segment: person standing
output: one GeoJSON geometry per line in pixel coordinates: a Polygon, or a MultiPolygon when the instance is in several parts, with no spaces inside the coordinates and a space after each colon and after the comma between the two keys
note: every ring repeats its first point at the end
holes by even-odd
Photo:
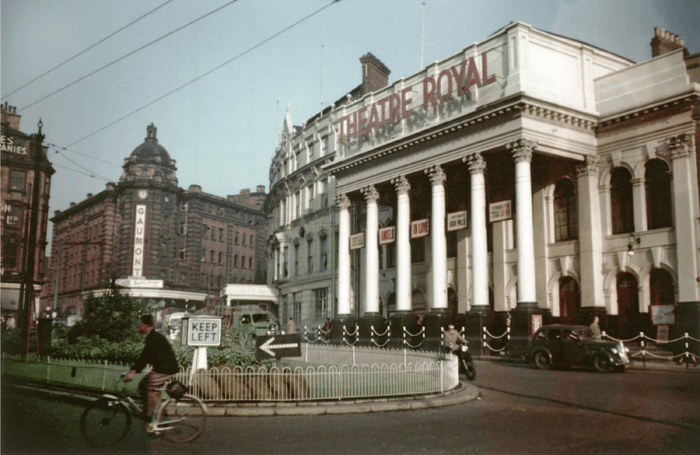
{"type": "Polygon", "coordinates": [[[591,330],[593,337],[597,340],[601,340],[602,338],[602,334],[599,325],[599,318],[598,316],[594,316],[593,321],[589,326],[591,330]]]}
{"type": "Polygon", "coordinates": [[[152,370],[144,379],[146,391],[146,398],[147,404],[145,416],[149,418],[153,416],[160,394],[159,388],[164,387],[174,374],[179,371],[179,366],[171,344],[165,336],[155,330],[155,322],[153,316],[149,314],[141,316],[138,329],[141,334],[146,336],[144,349],[136,362],[126,374],[125,380],[129,381],[148,364],[152,365],[152,370]]]}
{"type": "Polygon", "coordinates": [[[290,334],[295,334],[296,332],[295,322],[291,316],[287,324],[287,333],[290,334]]]}

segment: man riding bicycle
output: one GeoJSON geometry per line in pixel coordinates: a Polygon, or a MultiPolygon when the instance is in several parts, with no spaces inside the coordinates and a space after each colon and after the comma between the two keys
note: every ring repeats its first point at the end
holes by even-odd
{"type": "Polygon", "coordinates": [[[155,330],[155,321],[151,314],[141,316],[138,328],[140,333],[146,336],[144,349],[136,362],[126,374],[125,380],[129,381],[148,364],[152,365],[152,370],[141,383],[141,387],[145,384],[147,403],[145,416],[148,420],[153,416],[160,394],[159,388],[163,388],[175,373],[179,371],[178,363],[170,343],[166,337],[155,330]]]}

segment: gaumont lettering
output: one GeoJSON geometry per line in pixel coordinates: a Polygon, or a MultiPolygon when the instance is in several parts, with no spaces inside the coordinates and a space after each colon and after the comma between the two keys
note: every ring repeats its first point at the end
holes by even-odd
{"type": "Polygon", "coordinates": [[[132,268],[132,276],[142,276],[143,270],[143,260],[144,252],[143,248],[145,237],[144,238],[146,215],[146,205],[137,205],[136,208],[135,231],[134,240],[134,248],[132,268]]]}
{"type": "MultiPolygon", "coordinates": [[[[416,112],[410,108],[415,92],[412,85],[404,88],[398,93],[391,94],[375,102],[368,106],[364,106],[352,113],[341,117],[337,120],[339,128],[339,142],[345,142],[362,137],[376,130],[409,118],[416,112]]],[[[452,67],[443,70],[436,76],[428,76],[423,79],[422,84],[423,99],[422,106],[425,111],[431,106],[436,106],[449,100],[456,89],[457,97],[468,93],[472,86],[480,88],[493,83],[497,80],[494,75],[489,76],[487,62],[487,53],[483,52],[480,56],[481,60],[481,73],[475,61],[480,57],[471,57],[452,67]]]]}

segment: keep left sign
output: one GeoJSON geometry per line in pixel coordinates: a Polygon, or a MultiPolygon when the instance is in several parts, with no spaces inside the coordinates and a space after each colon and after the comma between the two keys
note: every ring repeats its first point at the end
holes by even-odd
{"type": "Polygon", "coordinates": [[[183,335],[184,344],[188,346],[219,346],[221,342],[221,319],[214,317],[191,317],[183,320],[183,328],[185,328],[183,335]]]}

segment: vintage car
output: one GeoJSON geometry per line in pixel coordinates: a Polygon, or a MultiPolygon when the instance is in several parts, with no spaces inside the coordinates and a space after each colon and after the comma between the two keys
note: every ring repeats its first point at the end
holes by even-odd
{"type": "Polygon", "coordinates": [[[528,357],[539,369],[548,369],[551,365],[566,366],[577,366],[590,367],[600,372],[614,371],[623,372],[630,363],[628,351],[621,342],[604,341],[599,339],[595,339],[589,327],[584,326],[548,325],[542,327],[536,331],[530,343],[528,357]]]}

